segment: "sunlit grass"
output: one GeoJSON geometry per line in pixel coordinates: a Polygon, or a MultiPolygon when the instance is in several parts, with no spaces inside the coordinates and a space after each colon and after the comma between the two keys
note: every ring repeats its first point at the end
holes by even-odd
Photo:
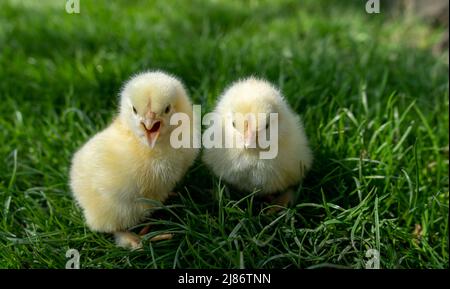
{"type": "Polygon", "coordinates": [[[68,15],[60,1],[1,1],[0,6],[0,174],[0,268],[65,268],[67,248],[80,250],[82,268],[276,268],[365,267],[367,249],[380,250],[381,268],[448,268],[448,66],[429,51],[442,32],[422,23],[384,14],[368,15],[358,1],[334,1],[184,1],[81,1],[81,14],[68,15]],[[147,69],[163,69],[179,76],[185,83],[194,102],[202,105],[202,113],[210,111],[221,91],[232,81],[251,74],[267,78],[279,87],[302,118],[314,152],[315,162],[304,183],[298,187],[295,205],[274,215],[265,214],[267,208],[252,196],[244,197],[232,192],[197,161],[177,189],[180,195],[172,199],[148,221],[153,224],[150,235],[170,231],[176,235],[172,240],[146,244],[143,252],[132,252],[116,248],[111,236],[89,232],[72,198],[67,183],[70,160],[75,150],[91,136],[106,126],[116,111],[119,90],[124,81],[136,72],[147,69]]]}

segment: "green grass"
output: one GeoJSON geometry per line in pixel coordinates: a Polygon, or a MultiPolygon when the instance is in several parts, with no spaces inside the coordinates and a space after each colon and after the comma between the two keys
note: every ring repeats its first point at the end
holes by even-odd
{"type": "Polygon", "coordinates": [[[297,268],[338,267],[365,268],[367,249],[379,249],[382,268],[449,268],[448,217],[449,208],[448,171],[449,120],[448,69],[444,55],[433,55],[430,51],[443,32],[416,19],[390,14],[385,6],[380,15],[367,15],[360,1],[227,1],[81,1],[81,14],[68,15],[64,10],[65,1],[6,1],[0,2],[0,268],[65,268],[65,251],[72,247],[81,251],[81,268],[297,268]],[[295,110],[302,116],[315,156],[314,166],[298,190],[295,205],[274,215],[265,214],[267,208],[251,196],[243,197],[232,192],[197,161],[178,188],[179,196],[172,199],[148,221],[154,225],[150,235],[170,231],[176,234],[172,240],[146,244],[143,252],[132,252],[115,247],[112,236],[93,233],[85,226],[81,212],[73,202],[68,185],[68,169],[73,152],[90,137],[107,125],[116,111],[120,87],[132,74],[145,69],[164,69],[182,78],[194,102],[203,106],[203,113],[210,111],[221,91],[232,81],[252,74],[267,78],[280,87],[295,110]],[[418,224],[422,230],[419,238],[412,233],[418,224]]]}

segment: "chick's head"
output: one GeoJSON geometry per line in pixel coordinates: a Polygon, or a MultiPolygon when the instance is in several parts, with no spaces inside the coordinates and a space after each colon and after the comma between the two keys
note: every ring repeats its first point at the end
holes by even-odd
{"type": "Polygon", "coordinates": [[[258,136],[263,133],[263,137],[269,136],[269,130],[274,130],[278,135],[279,140],[288,131],[284,129],[283,122],[284,122],[283,113],[288,108],[281,94],[276,88],[266,81],[251,77],[237,82],[227,89],[222,96],[217,108],[217,112],[224,116],[224,129],[226,134],[237,135],[243,142],[245,148],[258,148],[258,136]]]}
{"type": "Polygon", "coordinates": [[[174,77],[163,72],[146,72],[135,76],[125,84],[121,94],[120,112],[120,116],[124,122],[128,125],[133,133],[143,142],[152,148],[160,142],[167,141],[173,128],[170,124],[170,118],[174,113],[181,112],[191,115],[191,104],[186,92],[181,82],[174,77]]]}

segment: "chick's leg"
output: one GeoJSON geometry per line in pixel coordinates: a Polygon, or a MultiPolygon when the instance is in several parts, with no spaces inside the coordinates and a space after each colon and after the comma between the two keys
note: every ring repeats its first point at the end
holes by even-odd
{"type": "Polygon", "coordinates": [[[292,190],[288,190],[280,195],[279,197],[274,200],[274,204],[281,205],[279,206],[287,207],[291,205],[294,200],[294,195],[292,190]]]}
{"type": "Polygon", "coordinates": [[[270,203],[275,206],[271,208],[268,210],[268,214],[272,214],[277,212],[281,210],[283,208],[285,208],[289,206],[293,203],[294,199],[294,194],[292,190],[288,190],[288,191],[282,193],[277,197],[271,200],[270,203]]]}
{"type": "Polygon", "coordinates": [[[134,250],[141,249],[142,245],[140,237],[133,233],[129,232],[115,232],[114,235],[117,246],[134,250]]]}
{"type": "MultiPolygon", "coordinates": [[[[171,239],[172,238],[167,236],[171,235],[173,234],[171,234],[164,234],[153,237],[150,241],[171,239]],[[156,237],[160,237],[159,239],[156,237]],[[161,237],[160,236],[162,236],[162,239],[161,237]]],[[[139,236],[143,236],[149,233],[150,229],[150,225],[146,225],[140,230],[138,234],[139,236]]],[[[173,192],[169,192],[167,196],[168,198],[175,197],[178,195],[177,193],[173,192]]]]}
{"type": "Polygon", "coordinates": [[[147,234],[150,230],[150,225],[147,225],[143,227],[138,234],[139,236],[143,236],[147,234]]]}

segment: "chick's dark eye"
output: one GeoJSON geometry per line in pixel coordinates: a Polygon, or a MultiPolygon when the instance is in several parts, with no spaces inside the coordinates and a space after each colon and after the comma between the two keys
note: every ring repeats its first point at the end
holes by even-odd
{"type": "Polygon", "coordinates": [[[165,110],[165,112],[166,114],[170,112],[171,107],[172,106],[168,105],[165,110]]]}
{"type": "Polygon", "coordinates": [[[233,121],[232,124],[235,129],[235,121],[233,121]]]}
{"type": "Polygon", "coordinates": [[[134,113],[137,114],[137,111],[135,107],[133,106],[132,108],[134,113]]]}

